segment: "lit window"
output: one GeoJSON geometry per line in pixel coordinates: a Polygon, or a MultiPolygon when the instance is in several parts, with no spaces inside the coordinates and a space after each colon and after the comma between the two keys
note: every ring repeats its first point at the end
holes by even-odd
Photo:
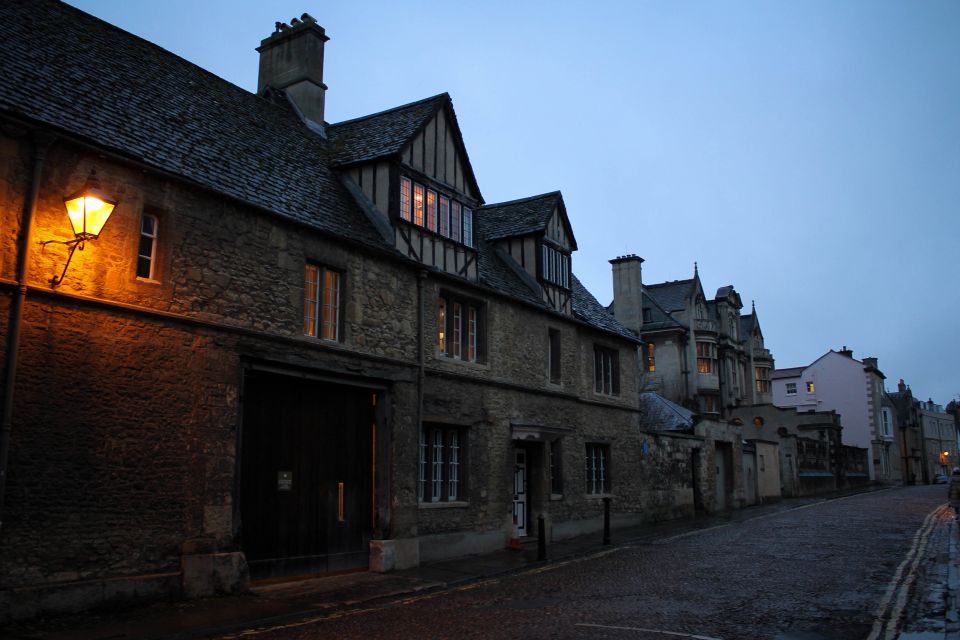
{"type": "Polygon", "coordinates": [[[141,221],[141,230],[136,273],[137,277],[147,279],[154,279],[158,228],[158,221],[156,216],[148,214],[143,214],[141,221]]]}
{"type": "Polygon", "coordinates": [[[305,335],[317,337],[327,340],[339,340],[340,306],[340,283],[341,277],[338,272],[311,264],[307,264],[305,270],[304,303],[304,331],[305,335]]]}
{"type": "Polygon", "coordinates": [[[770,373],[770,367],[755,367],[755,380],[757,393],[769,393],[771,388],[770,373]]]}
{"type": "Polygon", "coordinates": [[[814,393],[815,387],[814,388],[814,383],[811,381],[806,381],[806,391],[809,395],[810,394],[814,393]]]}
{"type": "Polygon", "coordinates": [[[610,485],[609,462],[609,445],[588,443],[585,452],[585,467],[586,493],[592,495],[605,494],[609,493],[610,485]]]}
{"type": "Polygon", "coordinates": [[[432,190],[427,190],[427,228],[432,231],[437,232],[437,193],[432,190]]]}
{"type": "Polygon", "coordinates": [[[646,357],[647,363],[647,372],[656,372],[655,351],[655,344],[651,342],[646,344],[647,353],[646,357]]]}
{"type": "Polygon", "coordinates": [[[458,427],[435,427],[425,426],[420,433],[420,446],[418,484],[418,499],[422,502],[456,501],[465,499],[465,458],[466,430],[458,427]]]}
{"type": "Polygon", "coordinates": [[[411,221],[411,181],[406,178],[401,178],[401,193],[400,212],[401,218],[407,221],[411,221]]]}
{"type": "Polygon", "coordinates": [[[484,358],[483,341],[484,319],[483,308],[481,304],[444,294],[438,300],[438,311],[437,344],[439,353],[448,357],[473,362],[482,362],[484,358]]]}
{"type": "Polygon", "coordinates": [[[786,383],[785,385],[786,395],[790,396],[791,395],[797,395],[797,383],[786,383]]]}
{"type": "Polygon", "coordinates": [[[413,223],[419,226],[423,226],[424,222],[424,189],[423,185],[417,184],[415,182],[413,190],[413,223]]]}
{"type": "Polygon", "coordinates": [[[715,343],[696,341],[697,359],[697,369],[699,374],[711,374],[715,372],[716,351],[716,347],[715,343]]]}
{"type": "Polygon", "coordinates": [[[595,360],[594,364],[595,382],[595,392],[606,395],[619,395],[620,391],[619,384],[619,372],[618,351],[600,346],[594,346],[595,360]]]}
{"type": "Polygon", "coordinates": [[[709,395],[703,397],[703,405],[705,413],[719,413],[719,404],[718,397],[709,395]]]}

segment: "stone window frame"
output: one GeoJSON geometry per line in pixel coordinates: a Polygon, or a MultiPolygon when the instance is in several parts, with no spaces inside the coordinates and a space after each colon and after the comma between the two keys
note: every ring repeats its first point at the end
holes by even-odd
{"type": "Polygon", "coordinates": [[[755,386],[757,393],[769,393],[771,389],[771,368],[764,366],[755,366],[755,386]]]}
{"type": "Polygon", "coordinates": [[[436,354],[446,360],[464,362],[475,364],[485,364],[487,360],[486,315],[486,304],[482,301],[445,290],[441,290],[437,301],[436,354]]]}
{"type": "Polygon", "coordinates": [[[619,350],[599,344],[594,344],[594,394],[609,396],[620,396],[620,373],[619,350]]]}
{"type": "Polygon", "coordinates": [[[717,369],[717,345],[713,341],[696,340],[697,370],[698,374],[703,375],[708,375],[715,374],[717,369]]]}
{"type": "Polygon", "coordinates": [[[306,261],[304,266],[303,305],[303,332],[305,336],[331,342],[342,342],[344,332],[343,305],[345,286],[345,274],[342,270],[312,261],[306,261]],[[336,300],[335,305],[325,302],[324,297],[326,290],[325,284],[329,276],[336,276],[336,300]],[[336,317],[330,322],[324,322],[323,315],[326,307],[334,306],[333,311],[336,317]],[[315,278],[311,280],[311,272],[315,273],[315,278]]]}
{"type": "Polygon", "coordinates": [[[585,491],[587,496],[599,497],[611,495],[610,450],[610,444],[605,442],[586,442],[584,447],[585,459],[584,467],[585,491]]]}
{"type": "Polygon", "coordinates": [[[137,280],[147,282],[159,282],[158,273],[159,241],[159,234],[161,217],[157,211],[146,209],[142,212],[140,219],[140,230],[138,235],[137,252],[137,257],[135,265],[135,275],[137,280]],[[145,239],[149,241],[150,251],[149,256],[143,253],[145,239]],[[153,226],[152,232],[145,231],[145,224],[148,220],[152,220],[153,226]],[[146,264],[146,274],[142,267],[146,264]]]}
{"type": "Polygon", "coordinates": [[[469,477],[468,469],[469,451],[469,430],[466,426],[441,423],[426,423],[421,426],[419,435],[417,491],[418,503],[421,507],[448,505],[460,506],[468,501],[469,477]]]}

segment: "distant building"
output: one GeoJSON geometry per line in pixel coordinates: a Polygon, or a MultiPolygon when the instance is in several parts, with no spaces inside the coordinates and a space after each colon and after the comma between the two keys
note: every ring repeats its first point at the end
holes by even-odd
{"type": "Polygon", "coordinates": [[[882,482],[901,482],[892,462],[900,457],[900,446],[892,432],[885,430],[881,411],[884,376],[877,366],[877,358],[866,358],[862,361],[853,358],[853,353],[845,347],[838,352],[831,350],[807,366],[773,370],[773,403],[780,407],[791,407],[800,412],[832,410],[839,414],[843,430],[843,445],[866,449],[868,453],[867,471],[870,479],[882,482]]]}

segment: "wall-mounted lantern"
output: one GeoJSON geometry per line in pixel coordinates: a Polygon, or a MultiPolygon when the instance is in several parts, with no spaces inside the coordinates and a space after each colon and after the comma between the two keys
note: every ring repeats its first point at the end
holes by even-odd
{"type": "Polygon", "coordinates": [[[83,251],[85,241],[97,239],[115,207],[118,201],[101,190],[99,181],[96,175],[96,171],[92,170],[85,184],[79,191],[64,198],[64,204],[76,238],[66,241],[47,240],[39,243],[43,245],[53,243],[71,246],[68,259],[61,274],[51,279],[51,286],[55,287],[62,282],[68,268],[74,252],[78,248],[83,251]]]}

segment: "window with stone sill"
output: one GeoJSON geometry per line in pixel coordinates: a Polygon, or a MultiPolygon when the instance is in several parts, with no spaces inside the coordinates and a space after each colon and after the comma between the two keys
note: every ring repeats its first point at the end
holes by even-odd
{"type": "Polygon", "coordinates": [[[156,215],[144,213],[141,218],[141,224],[136,271],[137,278],[152,280],[156,280],[157,245],[159,230],[159,221],[156,215]]]}
{"type": "Polygon", "coordinates": [[[594,366],[595,392],[599,394],[615,396],[620,394],[619,365],[618,351],[605,347],[594,345],[594,366]]]}
{"type": "Polygon", "coordinates": [[[316,337],[326,340],[339,341],[341,336],[341,274],[337,271],[318,265],[308,263],[305,267],[304,292],[304,335],[316,337]]]}
{"type": "Polygon", "coordinates": [[[469,362],[485,362],[485,308],[482,303],[448,293],[442,293],[438,299],[437,314],[437,349],[439,354],[454,359],[469,362]]]}
{"type": "Polygon", "coordinates": [[[697,361],[697,370],[699,374],[711,374],[715,372],[716,368],[716,344],[710,342],[696,341],[697,361]]]}
{"type": "Polygon", "coordinates": [[[586,491],[587,495],[597,495],[608,494],[610,490],[609,455],[609,444],[587,443],[585,447],[585,469],[586,491]]]}
{"type": "Polygon", "coordinates": [[[771,390],[770,367],[755,367],[755,384],[757,393],[767,393],[771,390]]]}
{"type": "Polygon", "coordinates": [[[419,457],[418,500],[422,503],[458,502],[466,500],[466,476],[467,430],[463,427],[444,425],[425,425],[420,432],[419,457]]]}

